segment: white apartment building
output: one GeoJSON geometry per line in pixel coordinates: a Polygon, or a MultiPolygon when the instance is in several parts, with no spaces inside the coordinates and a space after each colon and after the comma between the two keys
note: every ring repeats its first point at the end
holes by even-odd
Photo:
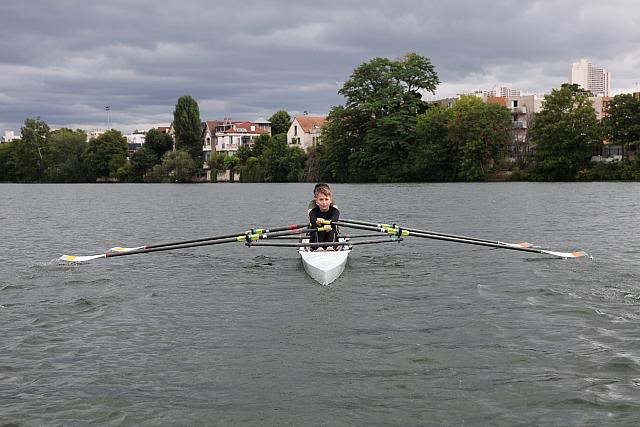
{"type": "Polygon", "coordinates": [[[578,84],[584,89],[589,91],[595,96],[610,96],[611,88],[611,77],[609,72],[603,68],[592,64],[586,59],[581,59],[580,61],[572,64],[569,80],[569,84],[578,84]]]}
{"type": "Polygon", "coordinates": [[[0,140],[0,143],[10,142],[16,140],[20,139],[20,136],[16,136],[14,131],[6,131],[5,130],[4,135],[0,140]]]}
{"type": "Polygon", "coordinates": [[[481,93],[485,96],[502,97],[514,97],[521,96],[521,91],[517,89],[513,89],[508,87],[502,86],[495,86],[490,90],[484,91],[481,93]]]}

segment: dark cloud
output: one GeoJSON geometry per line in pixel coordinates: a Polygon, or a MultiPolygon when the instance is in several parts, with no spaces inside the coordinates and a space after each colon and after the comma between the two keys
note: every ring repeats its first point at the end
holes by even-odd
{"type": "Polygon", "coordinates": [[[566,81],[571,63],[585,57],[611,71],[613,92],[637,90],[640,49],[639,20],[634,0],[593,1],[583,0],[513,2],[506,0],[429,1],[331,0],[323,2],[250,0],[234,3],[216,1],[116,0],[101,2],[89,0],[1,2],[0,51],[0,130],[18,130],[26,117],[40,116],[51,125],[88,128],[106,126],[105,105],[111,105],[111,124],[125,131],[170,123],[177,98],[186,93],[198,100],[203,119],[230,117],[241,119],[267,117],[282,107],[294,115],[306,111],[320,114],[343,102],[337,91],[356,66],[377,56],[396,58],[409,51],[430,57],[442,81],[436,97],[502,84],[517,87],[524,91],[542,93],[566,81]]]}

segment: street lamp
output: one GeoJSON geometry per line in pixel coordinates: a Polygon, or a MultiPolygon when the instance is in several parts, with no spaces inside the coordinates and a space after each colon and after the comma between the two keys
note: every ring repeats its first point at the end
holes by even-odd
{"type": "Polygon", "coordinates": [[[109,130],[110,126],[110,117],[109,113],[111,108],[109,105],[107,105],[104,107],[107,113],[107,130],[109,130]]]}

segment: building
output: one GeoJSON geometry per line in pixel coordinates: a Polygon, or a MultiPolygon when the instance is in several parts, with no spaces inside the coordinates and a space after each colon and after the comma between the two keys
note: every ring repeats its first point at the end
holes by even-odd
{"type": "Polygon", "coordinates": [[[6,131],[5,130],[4,135],[0,140],[0,143],[4,143],[9,142],[20,139],[20,136],[16,136],[14,131],[6,131]]]}
{"type": "Polygon", "coordinates": [[[229,117],[222,120],[210,120],[202,123],[202,129],[204,168],[207,172],[207,181],[211,178],[208,162],[211,158],[212,152],[218,152],[226,156],[231,156],[236,155],[240,147],[245,146],[249,147],[253,145],[254,139],[262,135],[271,135],[271,122],[261,118],[253,122],[241,121],[232,121],[229,117]]]}
{"type": "Polygon", "coordinates": [[[90,140],[98,137],[105,133],[105,130],[97,129],[94,129],[87,131],[87,142],[90,140]]]}
{"type": "Polygon", "coordinates": [[[321,139],[322,127],[326,121],[326,116],[311,116],[303,115],[294,118],[287,133],[287,142],[289,146],[299,146],[308,152],[310,148],[320,143],[321,139]]]}
{"type": "Polygon", "coordinates": [[[610,96],[611,90],[611,77],[609,72],[603,68],[592,64],[586,59],[581,59],[580,61],[572,64],[569,80],[569,84],[578,84],[582,88],[590,92],[595,96],[610,96]]]}
{"type": "Polygon", "coordinates": [[[130,158],[132,154],[139,149],[140,149],[145,142],[146,132],[136,130],[133,132],[128,134],[122,135],[126,138],[128,146],[128,155],[130,158]]]}
{"type": "Polygon", "coordinates": [[[490,90],[481,92],[486,97],[514,97],[521,96],[521,91],[517,89],[514,89],[502,86],[495,86],[490,90]]]}

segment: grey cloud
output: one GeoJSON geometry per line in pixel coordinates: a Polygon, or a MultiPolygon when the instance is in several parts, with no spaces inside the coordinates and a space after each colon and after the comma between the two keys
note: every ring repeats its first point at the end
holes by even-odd
{"type": "Polygon", "coordinates": [[[168,1],[160,0],[63,1],[31,0],[27,2],[1,2],[0,15],[6,18],[0,28],[0,133],[5,130],[18,130],[26,117],[40,116],[52,126],[105,127],[104,105],[112,105],[111,124],[125,131],[150,125],[169,124],[177,97],[188,93],[200,102],[202,119],[229,117],[249,119],[270,115],[281,107],[296,115],[304,109],[318,115],[343,102],[337,91],[356,66],[377,56],[396,58],[411,50],[431,58],[442,81],[438,96],[503,83],[531,92],[544,92],[565,82],[571,63],[584,56],[613,73],[613,89],[630,90],[638,79],[640,45],[635,0],[596,1],[586,0],[515,2],[505,0],[429,1],[407,0],[329,0],[324,2],[252,0],[234,3],[199,0],[168,1]]]}

